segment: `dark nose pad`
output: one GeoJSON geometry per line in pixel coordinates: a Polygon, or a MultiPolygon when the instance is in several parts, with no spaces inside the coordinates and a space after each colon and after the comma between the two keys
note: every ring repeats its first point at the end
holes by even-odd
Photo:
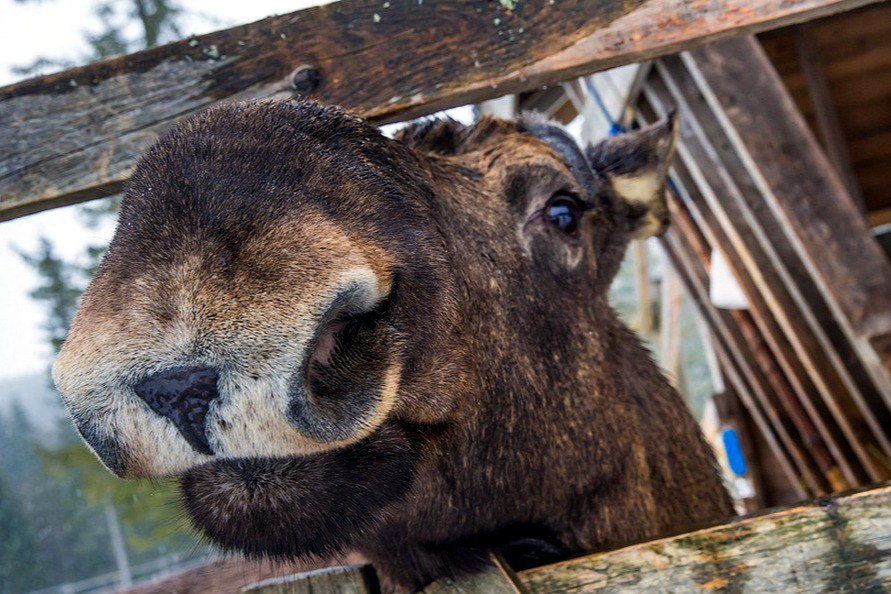
{"type": "Polygon", "coordinates": [[[171,420],[189,444],[199,453],[210,455],[214,453],[210,446],[205,433],[205,419],[210,403],[218,394],[217,387],[218,373],[214,369],[207,367],[173,369],[149,376],[140,382],[135,388],[137,395],[145,401],[154,412],[171,420]]]}

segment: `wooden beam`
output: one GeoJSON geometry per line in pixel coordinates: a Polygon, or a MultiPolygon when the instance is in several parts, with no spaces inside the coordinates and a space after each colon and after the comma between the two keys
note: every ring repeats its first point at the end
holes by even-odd
{"type": "MultiPolygon", "coordinates": [[[[755,358],[748,350],[748,346],[737,333],[729,312],[715,308],[709,298],[707,265],[709,249],[707,242],[701,235],[683,198],[673,192],[669,205],[673,223],[660,240],[674,267],[681,276],[689,294],[712,330],[715,339],[712,343],[726,373],[727,378],[739,395],[775,456],[790,484],[799,498],[823,492],[804,459],[804,453],[790,437],[789,431],[769,402],[764,379],[754,364],[755,358]]],[[[678,192],[687,194],[681,187],[678,192]]]]}
{"type": "MultiPolygon", "coordinates": [[[[749,387],[734,385],[756,419],[755,406],[763,408],[765,420],[776,430],[778,439],[804,477],[825,448],[824,441],[829,444],[846,476],[854,484],[860,484],[863,477],[852,472],[836,445],[835,431],[827,430],[819,414],[814,413],[815,421],[811,424],[796,399],[783,398],[787,390],[776,391],[779,385],[772,359],[765,356],[763,344],[747,327],[751,318],[743,313],[717,309],[711,304],[708,293],[708,266],[711,247],[719,247],[747,296],[752,312],[766,336],[780,335],[765,303],[764,292],[782,284],[770,275],[765,283],[758,284],[753,280],[746,265],[738,254],[746,252],[747,238],[727,223],[740,217],[734,210],[722,215],[721,203],[732,191],[717,174],[723,166],[712,161],[712,151],[694,131],[702,125],[691,111],[689,105],[674,99],[661,77],[656,75],[644,86],[647,99],[661,115],[673,108],[681,108],[682,137],[672,175],[677,191],[677,200],[672,200],[672,222],[679,236],[677,251],[701,234],[703,246],[687,249],[687,286],[702,285],[703,295],[696,301],[700,309],[714,310],[710,318],[714,334],[723,338],[728,355],[736,364],[749,387]],[[749,390],[753,397],[745,398],[749,390]]],[[[810,494],[826,493],[825,487],[807,479],[810,494]]],[[[783,349],[776,349],[783,362],[796,363],[796,358],[785,356],[783,349]]],[[[800,391],[797,395],[805,406],[810,404],[809,393],[800,391]]],[[[825,474],[832,468],[817,462],[816,466],[825,474]]],[[[766,266],[760,273],[769,276],[772,269],[766,266]]],[[[670,227],[665,240],[671,240],[673,231],[670,227]]],[[[863,458],[868,462],[869,456],[860,447],[863,458]]],[[[850,440],[858,436],[850,430],[850,440]]],[[[830,423],[835,418],[826,414],[830,423]]],[[[838,413],[842,422],[847,418],[838,413]]]]}
{"type": "Polygon", "coordinates": [[[770,243],[787,242],[854,349],[887,407],[891,407],[891,265],[872,238],[863,217],[814,139],[774,69],[765,67],[769,62],[755,39],[747,37],[692,51],[683,57],[708,105],[717,113],[733,151],[738,155],[780,229],[770,243]]]}
{"type": "Polygon", "coordinates": [[[681,376],[681,312],[683,295],[681,281],[673,267],[666,267],[663,273],[662,284],[661,306],[659,335],[660,335],[659,361],[662,368],[675,388],[680,390],[683,384],[681,376]]]}
{"type": "MultiPolygon", "coordinates": [[[[883,592],[891,585],[891,485],[886,484],[876,488],[818,500],[759,515],[747,516],[726,524],[522,571],[517,575],[495,556],[490,568],[475,575],[438,580],[421,591],[425,594],[536,594],[578,593],[720,592],[883,592]]],[[[371,566],[344,566],[273,579],[243,589],[246,594],[363,594],[377,591],[371,566]]]]}
{"type": "Polygon", "coordinates": [[[648,257],[646,239],[633,240],[631,247],[634,260],[634,276],[637,301],[635,314],[631,325],[633,330],[645,338],[652,337],[654,329],[648,257]]]}
{"type": "Polygon", "coordinates": [[[543,114],[550,118],[555,118],[567,125],[576,114],[574,109],[570,109],[568,113],[575,114],[565,120],[562,116],[566,113],[566,107],[569,102],[569,98],[564,92],[561,86],[553,86],[526,93],[524,93],[519,106],[519,111],[535,111],[543,114]]]}
{"type": "Polygon", "coordinates": [[[891,486],[885,486],[844,496],[823,499],[762,515],[747,517],[728,524],[524,571],[518,576],[536,594],[564,593],[737,592],[780,593],[797,592],[885,592],[891,585],[891,486]]]}
{"type": "MultiPolygon", "coordinates": [[[[684,206],[691,211],[690,226],[696,225],[707,238],[710,246],[719,246],[750,304],[750,309],[764,336],[785,336],[772,314],[770,303],[777,307],[788,302],[780,279],[766,263],[751,235],[742,224],[743,217],[729,199],[733,190],[726,185],[726,176],[717,175],[724,167],[712,161],[716,142],[705,144],[706,140],[694,132],[703,128],[695,113],[703,116],[705,111],[685,102],[675,81],[675,98],[669,91],[661,77],[654,77],[646,86],[647,98],[664,112],[672,108],[680,108],[682,116],[682,140],[674,175],[683,192],[684,206]]],[[[779,337],[772,348],[803,403],[808,406],[814,399],[799,358],[787,355],[779,337]]],[[[847,438],[858,444],[857,435],[845,423],[847,419],[835,405],[835,394],[827,388],[828,405],[834,414],[811,412],[820,434],[834,452],[840,452],[836,442],[844,440],[843,436],[834,437],[838,430],[828,430],[821,419],[825,416],[831,425],[836,418],[847,438]]],[[[721,315],[727,318],[726,326],[738,334],[737,340],[745,342],[739,323],[741,318],[728,312],[721,315]]],[[[859,485],[860,479],[847,468],[844,455],[838,454],[837,458],[851,481],[859,485]]],[[[802,425],[799,429],[809,445],[805,453],[810,454],[817,444],[802,425]]],[[[796,327],[791,330],[799,342],[806,341],[806,328],[796,327]]],[[[749,352],[745,357],[752,365],[763,362],[763,358],[749,352]]],[[[772,394],[766,377],[763,382],[765,394],[772,394]]],[[[861,447],[857,454],[869,461],[866,451],[861,447]]],[[[706,261],[707,255],[702,255],[699,260],[706,261]]]]}
{"type": "MultiPolygon", "coordinates": [[[[819,308],[824,298],[786,236],[786,230],[776,216],[753,177],[759,174],[746,166],[723,123],[727,117],[725,110],[706,101],[705,97],[714,94],[708,81],[695,78],[686,59],[671,57],[657,64],[659,76],[651,85],[651,95],[664,104],[663,109],[675,106],[681,110],[683,144],[678,154],[696,178],[693,183],[700,191],[690,193],[698,220],[708,228],[712,244],[720,246],[751,303],[753,317],[788,380],[848,478],[855,484],[861,483],[845,466],[847,443],[851,447],[873,481],[887,476],[874,462],[873,451],[889,451],[885,426],[888,410],[878,396],[868,403],[860,390],[876,390],[871,384],[860,386],[852,375],[855,366],[842,359],[837,350],[842,344],[832,342],[828,333],[835,323],[830,313],[819,308]],[[836,424],[843,435],[837,435],[836,424]]],[[[760,96],[771,98],[764,103],[780,102],[786,95],[781,86],[759,89],[760,96]]],[[[747,55],[748,67],[771,71],[770,66],[758,53],[747,55]]],[[[765,153],[761,159],[786,160],[792,143],[786,143],[770,157],[765,153]]],[[[746,108],[751,112],[762,109],[753,103],[746,108]]],[[[710,74],[717,80],[723,74],[716,70],[710,74]]],[[[731,87],[731,81],[721,81],[722,86],[731,87]]],[[[807,153],[795,158],[808,159],[807,153]]]]}
{"type": "Polygon", "coordinates": [[[115,193],[122,187],[140,153],[179,118],[220,100],[256,97],[289,97],[298,93],[343,106],[382,123],[411,118],[449,107],[554,84],[574,77],[675,52],[721,38],[801,22],[868,4],[874,0],[727,0],[705,3],[695,0],[556,0],[545,2],[469,0],[391,0],[345,0],[115,58],[0,88],[0,220],[115,193]]]}
{"type": "Polygon", "coordinates": [[[847,144],[820,56],[809,24],[803,24],[794,28],[795,43],[809,96],[813,104],[816,120],[826,153],[846,187],[849,193],[861,210],[865,209],[864,200],[860,192],[859,181],[853,168],[847,144]]]}

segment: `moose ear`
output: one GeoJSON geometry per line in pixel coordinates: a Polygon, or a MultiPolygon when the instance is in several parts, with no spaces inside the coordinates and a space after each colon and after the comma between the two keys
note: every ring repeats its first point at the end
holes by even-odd
{"type": "Polygon", "coordinates": [[[586,156],[593,169],[608,180],[616,194],[626,204],[628,221],[633,237],[644,238],[662,234],[668,225],[668,210],[665,195],[665,187],[668,171],[675,147],[679,130],[678,116],[672,112],[664,119],[643,129],[611,137],[587,148],[586,156]]]}

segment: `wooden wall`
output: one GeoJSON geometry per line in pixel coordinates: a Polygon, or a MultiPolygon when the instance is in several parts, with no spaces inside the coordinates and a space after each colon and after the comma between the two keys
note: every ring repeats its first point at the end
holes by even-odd
{"type": "MultiPolygon", "coordinates": [[[[836,109],[844,142],[871,221],[874,225],[891,221],[891,3],[884,3],[809,23],[808,32],[828,84],[830,98],[836,109]]],[[[798,106],[817,136],[823,138],[817,119],[814,102],[807,84],[794,26],[762,34],[760,40],[798,106]]]]}

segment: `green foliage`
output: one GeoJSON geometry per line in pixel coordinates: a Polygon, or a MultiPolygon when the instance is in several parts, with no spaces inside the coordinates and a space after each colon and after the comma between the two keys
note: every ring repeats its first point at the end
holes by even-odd
{"type": "Polygon", "coordinates": [[[60,350],[69,329],[70,323],[76,310],[79,298],[83,290],[82,277],[83,270],[76,265],[62,260],[56,253],[52,242],[45,237],[40,237],[38,250],[29,253],[19,250],[20,257],[34,268],[41,280],[40,285],[29,293],[31,297],[46,304],[47,318],[43,327],[48,333],[48,340],[56,353],[60,350]]]}
{"type": "MultiPolygon", "coordinates": [[[[1,495],[0,507],[13,508],[6,515],[19,514],[12,529],[0,531],[4,539],[0,543],[0,575],[16,573],[27,587],[7,589],[11,592],[44,587],[101,573],[113,566],[105,523],[95,508],[83,504],[72,476],[58,480],[48,480],[37,452],[38,434],[19,407],[15,405],[11,414],[0,418],[0,454],[0,480],[4,479],[6,492],[1,495]],[[21,564],[21,556],[15,552],[22,550],[30,545],[26,566],[21,564]]],[[[60,441],[75,442],[77,438],[68,423],[55,438],[60,441]]]]}
{"type": "Polygon", "coordinates": [[[13,592],[25,590],[37,580],[32,560],[37,553],[37,539],[29,520],[18,497],[8,486],[4,477],[0,473],[0,534],[4,535],[4,541],[0,549],[0,594],[9,594],[13,592]]]}
{"type": "Polygon", "coordinates": [[[43,435],[29,421],[22,408],[16,404],[8,414],[0,414],[0,562],[0,594],[29,590],[82,579],[114,570],[115,564],[104,507],[112,504],[122,527],[131,564],[149,560],[168,553],[196,550],[196,541],[190,536],[173,484],[123,481],[112,476],[83,444],[68,420],[64,418],[50,437],[43,435]],[[5,575],[20,575],[21,584],[7,587],[5,575]],[[27,566],[21,564],[26,556],[27,566]]]}
{"type": "Polygon", "coordinates": [[[58,481],[73,480],[85,502],[98,508],[109,503],[114,506],[124,527],[127,544],[135,550],[143,551],[149,550],[161,541],[189,534],[189,527],[178,504],[178,497],[175,484],[171,482],[123,481],[110,474],[84,445],[78,441],[50,448],[38,448],[37,452],[47,476],[58,481]]]}
{"type": "Polygon", "coordinates": [[[8,418],[0,413],[0,426],[3,430],[0,434],[0,468],[11,483],[18,484],[22,482],[38,461],[30,445],[32,437],[33,427],[20,403],[17,399],[13,404],[8,418]],[[27,447],[20,447],[23,443],[27,447]]]}

